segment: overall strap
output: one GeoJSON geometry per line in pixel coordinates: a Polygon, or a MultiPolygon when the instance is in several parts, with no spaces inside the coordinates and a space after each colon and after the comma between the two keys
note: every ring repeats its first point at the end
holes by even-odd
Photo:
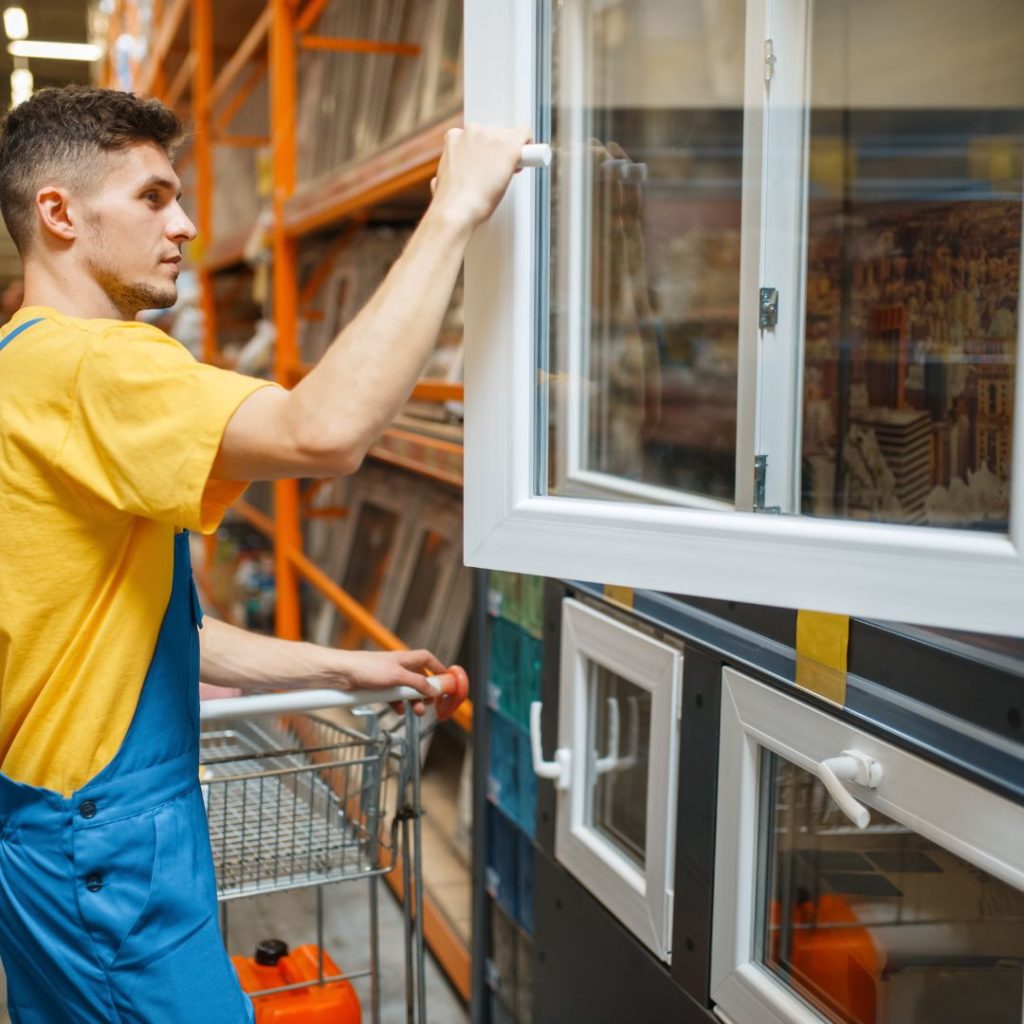
{"type": "Polygon", "coordinates": [[[45,318],[38,317],[25,322],[12,331],[12,332],[2,339],[0,339],[0,352],[4,348],[22,332],[40,322],[45,318]]]}

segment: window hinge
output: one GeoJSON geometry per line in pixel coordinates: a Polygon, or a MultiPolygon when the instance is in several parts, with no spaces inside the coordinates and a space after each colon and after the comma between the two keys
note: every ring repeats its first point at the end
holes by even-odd
{"type": "Polygon", "coordinates": [[[778,289],[771,287],[762,287],[759,291],[759,329],[764,330],[776,327],[778,320],[779,296],[778,289]]]}
{"type": "Polygon", "coordinates": [[[781,514],[781,508],[777,506],[765,506],[766,480],[768,455],[755,455],[754,512],[772,514],[781,514]]]}
{"type": "Polygon", "coordinates": [[[772,39],[766,39],[764,43],[764,79],[766,83],[770,82],[774,76],[774,72],[777,59],[774,52],[774,45],[772,39]]]}

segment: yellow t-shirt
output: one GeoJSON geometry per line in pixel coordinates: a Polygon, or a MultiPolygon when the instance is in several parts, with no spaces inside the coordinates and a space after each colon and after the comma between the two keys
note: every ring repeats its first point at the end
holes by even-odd
{"type": "Polygon", "coordinates": [[[25,321],[43,317],[0,350],[0,770],[12,779],[71,795],[114,758],[130,725],[170,595],[174,533],[180,528],[210,533],[245,484],[210,480],[210,471],[228,421],[243,399],[267,383],[197,362],[185,348],[158,329],[142,323],[68,317],[44,307],[26,307],[0,330],[0,342],[25,321]]]}

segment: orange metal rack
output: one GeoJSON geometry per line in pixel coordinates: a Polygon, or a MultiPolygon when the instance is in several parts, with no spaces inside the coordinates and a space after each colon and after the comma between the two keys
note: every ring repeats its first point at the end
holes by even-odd
{"type": "MultiPolygon", "coordinates": [[[[452,116],[361,162],[344,167],[331,179],[306,192],[296,192],[296,54],[302,48],[415,57],[418,48],[359,39],[329,39],[312,32],[328,0],[217,1],[217,20],[231,18],[237,35],[228,53],[215,48],[213,0],[155,0],[149,54],[144,65],[135,69],[139,92],[157,97],[191,119],[193,131],[190,159],[194,163],[197,267],[204,315],[203,359],[219,363],[214,283],[217,272],[240,263],[251,228],[225,238],[213,238],[214,144],[272,147],[272,216],[270,232],[274,316],[277,330],[274,377],[288,387],[310,369],[299,361],[296,324],[301,308],[329,275],[328,266],[299,294],[298,247],[304,235],[346,222],[356,227],[374,206],[425,187],[435,172],[447,128],[461,123],[461,115],[452,116]],[[269,138],[231,135],[230,122],[265,76],[269,76],[269,138]]],[[[301,519],[304,507],[297,480],[276,481],[273,518],[239,500],[235,510],[274,543],[276,579],[276,634],[298,640],[301,631],[299,579],[304,578],[378,646],[391,650],[405,648],[403,642],[302,553],[301,519]]],[[[460,450],[450,442],[391,428],[371,449],[371,456],[455,486],[461,486],[460,450]]],[[[427,941],[457,990],[468,1000],[470,992],[470,957],[464,942],[425,892],[424,921],[427,941]]],[[[461,400],[461,385],[425,380],[417,386],[414,397],[422,401],[461,400]]],[[[130,12],[123,2],[110,18],[112,37],[129,26],[130,12]]],[[[453,718],[468,731],[472,725],[472,708],[467,701],[453,718]]],[[[401,871],[386,876],[393,889],[400,891],[401,871]]],[[[110,62],[102,74],[108,85],[115,80],[110,62]]]]}

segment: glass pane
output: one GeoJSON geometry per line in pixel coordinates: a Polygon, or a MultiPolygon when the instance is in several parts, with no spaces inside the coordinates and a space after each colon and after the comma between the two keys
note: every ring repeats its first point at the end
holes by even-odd
{"type": "Polygon", "coordinates": [[[549,371],[547,489],[552,494],[621,497],[624,490],[642,502],[734,499],[741,177],[742,168],[744,3],[740,0],[636,0],[628,2],[569,0],[552,6],[551,138],[554,151],[550,196],[549,371]]]}
{"type": "Polygon", "coordinates": [[[428,618],[436,587],[452,557],[452,544],[438,533],[428,530],[424,534],[417,557],[413,574],[395,633],[411,648],[430,646],[431,640],[428,631],[431,624],[428,618]]]}
{"type": "Polygon", "coordinates": [[[589,712],[591,719],[587,823],[642,869],[645,865],[646,855],[648,760],[650,739],[651,693],[641,688],[599,665],[591,664],[589,687],[589,712]]]}
{"type": "Polygon", "coordinates": [[[764,765],[763,877],[759,902],[763,912],[759,953],[765,965],[828,1020],[854,1024],[1021,1024],[1024,1011],[1024,895],[875,810],[865,830],[853,828],[814,776],[775,755],[765,754],[764,765]]]}
{"type": "Polygon", "coordinates": [[[803,438],[803,512],[814,515],[1002,531],[1007,529],[1018,314],[1024,158],[1024,6],[1017,0],[948,0],[851,3],[815,0],[812,10],[810,139],[803,438]]]}
{"type": "MultiPolygon", "coordinates": [[[[362,504],[355,527],[354,540],[342,581],[342,588],[372,614],[376,611],[391,564],[398,518],[395,513],[367,502],[362,504]]],[[[336,645],[345,649],[362,646],[364,633],[358,627],[339,616],[339,626],[336,645]]]]}

